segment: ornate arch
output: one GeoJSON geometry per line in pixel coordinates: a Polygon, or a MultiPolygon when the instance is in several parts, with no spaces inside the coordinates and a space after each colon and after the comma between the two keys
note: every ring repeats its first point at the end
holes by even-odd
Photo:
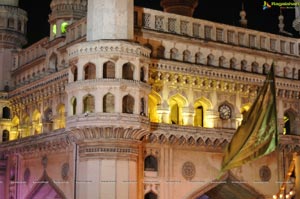
{"type": "Polygon", "coordinates": [[[157,107],[160,103],[161,105],[162,100],[161,96],[156,92],[152,90],[150,94],[149,95],[148,100],[149,98],[148,103],[148,114],[151,122],[159,122],[159,117],[157,113],[157,107]]]}
{"type": "Polygon", "coordinates": [[[36,199],[41,198],[52,197],[58,199],[65,199],[67,198],[64,194],[54,182],[48,175],[46,171],[44,171],[42,177],[37,181],[40,182],[45,182],[43,183],[37,183],[25,198],[26,199],[36,199]],[[45,193],[48,195],[43,195],[43,190],[47,190],[50,191],[45,193]],[[50,194],[52,195],[49,195],[50,194]]]}
{"type": "Polygon", "coordinates": [[[213,127],[213,122],[207,117],[208,115],[208,110],[212,109],[212,105],[211,101],[204,97],[201,97],[195,101],[193,105],[194,111],[194,126],[211,127],[213,127]]]}

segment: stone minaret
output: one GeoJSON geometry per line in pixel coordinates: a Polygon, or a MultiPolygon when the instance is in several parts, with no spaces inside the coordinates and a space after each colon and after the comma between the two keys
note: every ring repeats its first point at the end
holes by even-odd
{"type": "MultiPolygon", "coordinates": [[[[293,26],[296,31],[300,32],[300,6],[295,6],[295,18],[293,22],[293,26]]],[[[300,0],[294,0],[295,2],[299,4],[300,2],[300,0]]]]}
{"type": "Polygon", "coordinates": [[[52,0],[51,5],[50,3],[51,13],[49,16],[50,30],[50,39],[60,38],[58,37],[64,36],[64,35],[66,31],[66,27],[75,21],[80,19],[86,16],[87,8],[87,0],[52,0]]]}
{"type": "Polygon", "coordinates": [[[151,87],[147,84],[150,50],[132,41],[133,37],[133,0],[88,0],[87,27],[87,41],[75,45],[68,48],[69,60],[69,83],[66,89],[68,97],[68,105],[67,130],[74,139],[78,148],[76,170],[77,180],[90,183],[78,183],[76,189],[76,198],[134,199],[143,198],[143,159],[141,138],[147,134],[149,129],[149,121],[147,114],[148,95],[151,87]]]}
{"type": "Polygon", "coordinates": [[[10,72],[13,68],[15,63],[14,62],[14,53],[24,45],[28,42],[25,37],[26,33],[27,13],[23,10],[18,7],[19,3],[18,0],[0,0],[0,91],[8,91],[10,86],[12,85],[10,72]]]}
{"type": "Polygon", "coordinates": [[[197,6],[198,4],[198,0],[162,0],[161,2],[161,6],[163,7],[165,12],[177,14],[187,16],[193,17],[194,10],[197,6]]]}

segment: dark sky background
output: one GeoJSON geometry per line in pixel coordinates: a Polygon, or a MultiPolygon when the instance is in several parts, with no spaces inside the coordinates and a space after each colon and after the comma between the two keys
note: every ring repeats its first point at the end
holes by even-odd
{"type": "MultiPolygon", "coordinates": [[[[194,13],[194,17],[227,24],[232,25],[239,26],[239,21],[240,17],[239,15],[242,5],[242,0],[199,0],[199,4],[194,13]]],[[[27,34],[29,45],[44,37],[49,35],[49,29],[48,16],[50,13],[50,4],[51,0],[19,0],[20,7],[27,11],[29,20],[28,23],[28,34],[27,34]]],[[[278,34],[278,18],[280,10],[279,7],[273,7],[267,10],[262,10],[263,0],[244,0],[244,6],[247,14],[248,28],[278,34]]],[[[294,9],[282,9],[283,15],[285,18],[285,30],[293,33],[294,37],[299,38],[299,34],[292,27],[292,23],[294,19],[295,13],[294,9]]],[[[160,0],[134,0],[136,6],[141,6],[154,9],[161,10],[160,4],[160,0]]],[[[273,0],[277,2],[294,2],[291,0],[287,0],[283,1],[279,0],[273,0]]]]}

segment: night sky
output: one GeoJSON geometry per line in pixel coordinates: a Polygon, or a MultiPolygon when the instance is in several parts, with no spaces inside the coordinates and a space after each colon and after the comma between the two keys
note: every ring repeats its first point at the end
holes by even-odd
{"type": "MultiPolygon", "coordinates": [[[[240,17],[239,15],[242,5],[242,0],[215,1],[211,0],[199,0],[199,4],[194,14],[194,17],[227,24],[238,26],[240,17]]],[[[49,35],[48,15],[50,14],[50,4],[51,0],[19,0],[20,7],[27,11],[29,20],[28,23],[28,36],[29,45],[44,37],[49,35]]],[[[273,7],[267,10],[262,10],[263,0],[253,1],[245,1],[244,6],[247,14],[248,28],[278,34],[278,25],[279,7],[273,7]]],[[[294,19],[295,13],[294,9],[283,9],[282,11],[285,18],[285,30],[291,32],[295,37],[299,38],[299,34],[292,28],[292,23],[294,19]]],[[[141,6],[159,10],[163,10],[160,6],[160,0],[134,0],[136,6],[141,6]]],[[[275,1],[280,3],[280,0],[275,1]]]]}

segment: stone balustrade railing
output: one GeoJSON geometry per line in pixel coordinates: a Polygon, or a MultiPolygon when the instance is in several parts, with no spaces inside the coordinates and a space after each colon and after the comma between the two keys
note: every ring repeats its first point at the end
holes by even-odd
{"type": "Polygon", "coordinates": [[[81,19],[80,20],[75,22],[68,26],[66,35],[67,43],[70,43],[86,36],[86,31],[87,27],[86,17],[85,17],[81,19]]]}
{"type": "Polygon", "coordinates": [[[299,40],[295,38],[286,37],[269,33],[223,24],[200,19],[197,19],[189,17],[167,13],[160,11],[152,10],[145,8],[135,7],[134,15],[135,19],[135,27],[173,34],[185,36],[203,40],[212,41],[248,48],[285,54],[293,56],[299,56],[300,52],[299,48],[300,44],[299,40]]]}
{"type": "Polygon", "coordinates": [[[46,56],[46,50],[44,47],[44,45],[48,42],[48,38],[43,38],[43,39],[24,49],[19,53],[19,57],[17,59],[14,64],[14,70],[18,69],[23,66],[41,57],[46,56]]]}

